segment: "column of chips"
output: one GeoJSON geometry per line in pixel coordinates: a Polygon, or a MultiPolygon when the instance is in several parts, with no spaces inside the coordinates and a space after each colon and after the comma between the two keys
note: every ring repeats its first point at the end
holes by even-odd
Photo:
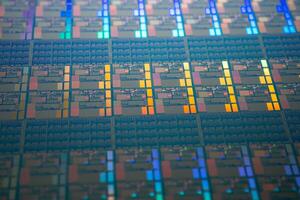
{"type": "Polygon", "coordinates": [[[229,104],[225,104],[225,108],[226,112],[238,112],[238,107],[236,98],[234,88],[232,83],[232,79],[231,74],[229,69],[229,65],[228,61],[222,61],[222,66],[225,77],[220,77],[219,80],[220,84],[223,85],[227,86],[227,90],[229,97],[229,104]]]}
{"type": "Polygon", "coordinates": [[[287,24],[283,28],[283,32],[286,33],[297,33],[296,28],[294,24],[293,17],[291,13],[287,3],[286,0],[280,0],[280,4],[276,7],[278,13],[283,13],[285,19],[287,24]]]}
{"type": "Polygon", "coordinates": [[[24,119],[25,115],[25,107],[26,103],[27,89],[28,77],[29,67],[24,67],[22,71],[22,79],[21,86],[20,90],[21,88],[20,102],[19,100],[20,104],[19,106],[18,119],[20,120],[24,119]]]}
{"type": "Polygon", "coordinates": [[[154,199],[159,200],[163,200],[163,189],[161,177],[160,163],[159,154],[159,150],[157,149],[152,149],[152,162],[153,170],[152,175],[153,173],[154,186],[155,194],[156,198],[154,199]]]}
{"type": "MultiPolygon", "coordinates": [[[[286,144],[286,149],[288,156],[290,164],[284,166],[286,175],[291,176],[293,176],[295,179],[295,181],[298,191],[300,191],[300,175],[299,168],[297,164],[296,158],[292,149],[292,148],[291,144],[286,144]]],[[[300,159],[299,156],[298,159],[300,159]]],[[[299,160],[298,161],[299,163],[299,160]]]]}
{"type": "Polygon", "coordinates": [[[188,103],[188,105],[184,105],[183,108],[184,113],[196,113],[197,111],[195,103],[195,100],[193,88],[193,83],[191,77],[190,65],[188,62],[184,62],[186,63],[183,63],[184,67],[184,79],[180,79],[180,86],[185,87],[187,87],[188,103]]]}
{"type": "Polygon", "coordinates": [[[259,80],[261,84],[266,84],[268,88],[268,92],[269,92],[271,98],[271,102],[268,102],[266,105],[268,110],[271,111],[276,110],[280,110],[280,105],[278,99],[278,97],[275,91],[275,89],[270,72],[267,61],[265,60],[261,60],[262,67],[264,75],[259,77],[259,80]]]}
{"type": "Polygon", "coordinates": [[[255,177],[253,172],[253,168],[250,161],[250,155],[249,157],[248,147],[244,145],[240,148],[242,149],[242,154],[244,166],[239,168],[240,177],[241,176],[243,176],[247,178],[248,180],[248,184],[250,188],[250,189],[252,200],[258,200],[260,199],[258,193],[256,181],[255,182],[255,177]]]}
{"type": "Polygon", "coordinates": [[[72,4],[72,0],[68,0],[64,1],[66,2],[66,11],[62,11],[61,13],[61,17],[65,17],[66,18],[65,23],[65,32],[63,32],[60,34],[60,38],[63,39],[71,39],[72,37],[72,9],[73,5],[72,4]]]}
{"type": "Polygon", "coordinates": [[[193,169],[193,174],[194,178],[200,178],[202,182],[202,185],[201,190],[197,191],[198,194],[202,194],[204,200],[211,200],[211,195],[209,185],[208,175],[205,160],[203,147],[199,147],[198,149],[197,147],[197,155],[198,163],[199,167],[193,169]]]}
{"type": "Polygon", "coordinates": [[[114,165],[114,152],[110,150],[108,151],[107,152],[107,173],[108,191],[108,200],[114,200],[115,198],[115,182],[114,165]]]}
{"type": "Polygon", "coordinates": [[[33,37],[33,24],[34,18],[35,12],[34,14],[35,7],[35,3],[33,1],[29,1],[29,6],[27,12],[26,10],[27,19],[26,26],[26,30],[24,34],[24,38],[28,40],[32,39],[33,37]]]}
{"type": "Polygon", "coordinates": [[[181,37],[185,36],[184,23],[183,16],[182,14],[180,0],[173,0],[174,4],[174,8],[170,9],[170,15],[175,17],[176,19],[176,25],[177,25],[176,29],[172,30],[172,33],[173,37],[181,37]]]}
{"type": "Polygon", "coordinates": [[[154,104],[153,95],[151,73],[150,68],[150,64],[148,63],[146,63],[144,64],[145,80],[140,80],[139,84],[140,86],[140,88],[144,88],[146,89],[147,105],[147,106],[142,107],[142,114],[145,115],[152,115],[155,113],[154,108],[154,104]]]}
{"type": "Polygon", "coordinates": [[[246,14],[248,15],[248,19],[250,24],[250,27],[247,27],[246,30],[247,34],[257,34],[259,33],[259,29],[258,29],[256,17],[251,4],[251,0],[245,0],[245,5],[241,6],[241,12],[242,14],[246,14]]]}
{"type": "Polygon", "coordinates": [[[138,38],[147,38],[148,34],[147,33],[147,24],[146,13],[145,4],[144,0],[138,0],[138,9],[136,10],[134,10],[134,16],[138,16],[139,18],[140,30],[135,31],[135,37],[138,38]]]}
{"type": "Polygon", "coordinates": [[[97,38],[100,39],[109,39],[110,37],[110,20],[109,9],[110,1],[108,0],[102,0],[102,10],[98,11],[97,17],[102,17],[102,31],[97,32],[97,38]]]}
{"type": "Polygon", "coordinates": [[[64,70],[64,74],[63,91],[64,91],[63,94],[63,118],[67,118],[69,114],[69,97],[70,81],[70,66],[68,65],[66,66],[65,66],[64,70]]]}
{"type": "Polygon", "coordinates": [[[208,3],[209,3],[209,7],[205,9],[205,11],[206,15],[210,15],[212,18],[212,20],[213,28],[209,29],[209,34],[212,36],[218,36],[222,35],[222,31],[220,23],[220,19],[219,17],[217,8],[215,0],[209,0],[208,3]]]}
{"type": "Polygon", "coordinates": [[[102,116],[111,116],[112,114],[112,102],[111,83],[111,66],[109,65],[105,65],[104,81],[100,81],[99,84],[99,89],[104,89],[105,91],[105,109],[99,109],[99,115],[102,116]]]}

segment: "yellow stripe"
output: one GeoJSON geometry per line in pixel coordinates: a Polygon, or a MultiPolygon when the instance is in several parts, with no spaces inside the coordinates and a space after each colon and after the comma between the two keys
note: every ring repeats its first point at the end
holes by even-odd
{"type": "Polygon", "coordinates": [[[180,79],[180,86],[183,87],[187,87],[188,101],[188,105],[184,105],[183,108],[183,112],[186,113],[197,113],[197,111],[194,93],[193,90],[193,83],[191,77],[190,65],[188,62],[184,62],[183,64],[184,70],[184,74],[185,78],[184,79],[180,79]]]}
{"type": "Polygon", "coordinates": [[[220,77],[219,80],[221,85],[226,85],[227,87],[228,95],[230,104],[225,104],[225,111],[228,112],[238,112],[237,100],[234,89],[233,84],[233,83],[229,67],[229,65],[228,61],[222,61],[222,67],[223,69],[224,77],[220,77]],[[225,81],[226,79],[226,83],[225,81]]]}
{"type": "Polygon", "coordinates": [[[269,66],[267,60],[261,60],[261,62],[263,69],[264,76],[260,76],[259,79],[261,84],[267,84],[269,95],[270,93],[271,102],[267,102],[266,105],[268,111],[279,110],[280,110],[280,105],[278,99],[278,97],[275,91],[275,89],[272,78],[270,72],[269,66]]]}
{"type": "Polygon", "coordinates": [[[139,83],[140,88],[144,88],[146,89],[147,105],[148,106],[143,106],[141,109],[141,113],[144,115],[151,115],[155,114],[154,109],[153,88],[152,90],[152,78],[150,70],[150,64],[148,63],[144,63],[144,72],[145,78],[144,80],[140,80],[139,83]]]}
{"type": "MultiPolygon", "coordinates": [[[[111,73],[110,75],[111,70],[111,66],[108,64],[106,65],[105,66],[105,71],[104,78],[104,82],[102,81],[99,82],[99,88],[101,89],[105,89],[105,116],[111,116],[112,114],[112,108],[111,85],[111,73]]],[[[100,114],[100,115],[102,114],[103,116],[103,110],[100,114]]]]}

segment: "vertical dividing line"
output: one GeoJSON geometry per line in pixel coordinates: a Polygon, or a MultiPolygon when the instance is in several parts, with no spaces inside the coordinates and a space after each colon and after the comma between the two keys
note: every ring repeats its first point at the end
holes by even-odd
{"type": "Polygon", "coordinates": [[[146,38],[148,37],[147,24],[147,15],[145,5],[145,0],[138,0],[138,9],[134,10],[134,16],[140,17],[139,18],[140,29],[135,31],[135,37],[138,38],[146,38]]]}
{"type": "Polygon", "coordinates": [[[254,35],[259,34],[259,29],[257,23],[256,17],[254,11],[252,7],[251,0],[244,0],[245,4],[240,8],[242,14],[246,14],[248,16],[248,20],[250,24],[250,26],[246,28],[246,33],[250,35],[254,35]]]}
{"type": "Polygon", "coordinates": [[[272,78],[267,60],[261,60],[261,63],[264,75],[259,77],[260,84],[267,85],[269,94],[270,94],[271,100],[271,102],[267,102],[266,104],[268,112],[269,111],[277,110],[275,111],[281,110],[280,104],[278,100],[278,98],[272,78]]]}
{"type": "Polygon", "coordinates": [[[173,0],[173,5],[174,7],[169,11],[171,16],[174,16],[176,20],[176,29],[173,29],[172,32],[173,37],[184,37],[185,35],[184,21],[182,13],[180,0],[173,0]]]}
{"type": "Polygon", "coordinates": [[[153,95],[152,80],[151,67],[149,63],[145,63],[144,66],[144,70],[145,78],[144,80],[140,80],[139,83],[140,88],[145,88],[146,92],[146,97],[147,105],[142,107],[141,109],[141,113],[144,115],[154,115],[155,113],[155,109],[153,95]]]}
{"type": "Polygon", "coordinates": [[[100,39],[109,39],[110,37],[110,0],[102,0],[102,10],[99,10],[97,14],[98,17],[102,18],[102,31],[98,31],[97,34],[97,38],[100,39]]]}
{"type": "Polygon", "coordinates": [[[203,146],[205,145],[204,136],[202,126],[200,115],[201,114],[197,114],[196,116],[197,128],[199,139],[200,139],[199,144],[203,146]]]}
{"type": "Polygon", "coordinates": [[[194,94],[194,90],[192,78],[191,76],[190,65],[188,62],[184,62],[183,64],[184,72],[184,79],[180,79],[180,86],[185,87],[186,87],[188,96],[188,104],[183,106],[183,109],[184,113],[197,113],[196,103],[194,94]]]}
{"type": "Polygon", "coordinates": [[[232,82],[231,71],[230,73],[229,65],[228,61],[222,61],[222,67],[224,75],[224,77],[220,77],[219,80],[220,84],[223,85],[227,86],[227,91],[229,98],[229,103],[225,104],[225,108],[226,112],[238,112],[239,110],[237,102],[237,99],[235,94],[235,90],[232,82]]]}
{"type": "Polygon", "coordinates": [[[220,24],[220,20],[215,0],[208,0],[209,6],[209,7],[205,9],[205,11],[206,15],[210,15],[212,19],[212,22],[213,28],[209,29],[209,34],[212,36],[221,36],[222,34],[222,29],[220,24]]]}
{"type": "Polygon", "coordinates": [[[22,77],[21,84],[17,86],[19,87],[18,90],[20,92],[19,105],[18,111],[17,114],[17,119],[20,120],[24,120],[26,117],[26,106],[27,94],[29,78],[29,73],[30,71],[28,66],[22,68],[22,77]]]}

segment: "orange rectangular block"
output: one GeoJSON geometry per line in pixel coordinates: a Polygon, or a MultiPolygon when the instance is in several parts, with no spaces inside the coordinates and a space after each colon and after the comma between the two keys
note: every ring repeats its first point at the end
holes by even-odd
{"type": "Polygon", "coordinates": [[[199,112],[206,112],[207,110],[206,111],[206,106],[204,102],[202,103],[198,103],[198,106],[199,112]]]}
{"type": "Polygon", "coordinates": [[[43,15],[43,6],[42,5],[38,5],[36,8],[36,17],[42,17],[43,15]]]}
{"type": "Polygon", "coordinates": [[[172,176],[171,169],[170,161],[162,161],[162,173],[164,178],[170,178],[172,176]]]}
{"type": "Polygon", "coordinates": [[[263,190],[266,191],[273,191],[273,190],[275,187],[275,185],[271,184],[263,184],[263,190]]]}
{"type": "Polygon", "coordinates": [[[230,103],[236,103],[236,97],[234,95],[230,95],[230,103]]]}
{"type": "Polygon", "coordinates": [[[184,105],[183,108],[183,112],[187,114],[190,113],[189,106],[188,105],[184,105]]]}
{"type": "Polygon", "coordinates": [[[191,113],[196,113],[197,112],[196,107],[195,105],[191,105],[190,107],[191,113]]]}
{"type": "Polygon", "coordinates": [[[237,104],[232,104],[232,111],[234,112],[238,112],[238,108],[237,104]]]}
{"type": "Polygon", "coordinates": [[[32,77],[30,78],[29,89],[32,90],[36,90],[38,87],[38,81],[36,77],[32,77]]]}
{"type": "Polygon", "coordinates": [[[71,77],[67,74],[64,75],[64,80],[65,82],[69,82],[70,78],[71,77]]]}
{"type": "Polygon", "coordinates": [[[69,82],[65,82],[64,85],[64,90],[69,90],[69,86],[70,86],[69,82]]]}
{"type": "Polygon", "coordinates": [[[192,105],[196,104],[195,103],[195,98],[193,96],[189,96],[188,101],[189,99],[189,104],[192,105]]]}
{"type": "Polygon", "coordinates": [[[110,15],[113,16],[117,15],[117,9],[116,5],[110,5],[110,15]]]}
{"type": "Polygon", "coordinates": [[[230,30],[228,26],[228,23],[225,23],[225,22],[221,24],[222,30],[223,33],[226,34],[230,34],[230,30]]]}
{"type": "Polygon", "coordinates": [[[20,183],[21,185],[25,185],[29,184],[30,180],[30,169],[28,168],[22,168],[21,170],[20,183]]]}
{"type": "Polygon", "coordinates": [[[73,8],[73,16],[80,16],[81,14],[80,10],[81,11],[80,9],[80,5],[74,5],[73,8]]]}
{"type": "Polygon", "coordinates": [[[30,118],[34,118],[36,115],[35,104],[28,104],[27,111],[27,117],[30,118]]]}
{"type": "Polygon", "coordinates": [[[147,4],[146,7],[146,11],[147,15],[152,15],[153,13],[153,9],[151,4],[147,4]]]}
{"type": "Polygon", "coordinates": [[[141,108],[142,115],[147,115],[148,114],[147,107],[145,106],[141,108]]]}
{"type": "Polygon", "coordinates": [[[148,106],[148,111],[150,115],[154,115],[154,108],[155,107],[151,106],[149,108],[148,106]]]}
{"type": "Polygon", "coordinates": [[[110,81],[111,77],[109,73],[105,73],[105,79],[106,81],[110,81]]]}
{"type": "Polygon", "coordinates": [[[264,174],[264,171],[263,166],[261,162],[260,158],[256,157],[252,159],[253,164],[255,173],[259,175],[260,174],[264,174]]]}
{"type": "Polygon", "coordinates": [[[273,103],[274,109],[276,110],[280,110],[280,106],[278,102],[274,102],[276,103],[273,103]]]}
{"type": "Polygon", "coordinates": [[[71,73],[70,72],[70,66],[68,65],[66,65],[64,69],[64,73],[67,74],[71,73]]]}
{"type": "Polygon", "coordinates": [[[107,99],[106,102],[106,107],[111,107],[111,99],[107,99]]]}
{"type": "Polygon", "coordinates": [[[273,111],[274,110],[273,107],[272,103],[266,103],[267,109],[269,111],[273,111]]]}
{"type": "Polygon", "coordinates": [[[42,28],[40,27],[35,27],[34,32],[34,38],[39,39],[43,38],[42,37],[42,28]]]}
{"type": "Polygon", "coordinates": [[[62,113],[61,110],[57,110],[56,112],[56,116],[54,117],[58,118],[61,118],[62,113]]]}
{"type": "Polygon", "coordinates": [[[185,27],[185,31],[186,35],[192,35],[193,33],[193,29],[191,24],[185,24],[184,27],[185,27]]]}
{"type": "Polygon", "coordinates": [[[74,26],[73,29],[73,38],[80,38],[80,27],[78,26],[74,26]]]}
{"type": "Polygon", "coordinates": [[[105,81],[105,87],[106,89],[110,89],[111,87],[111,82],[109,81],[105,81]]]}
{"type": "Polygon", "coordinates": [[[70,165],[69,168],[69,182],[72,183],[77,181],[79,177],[78,176],[78,170],[77,165],[70,165]]]}
{"type": "Polygon", "coordinates": [[[73,81],[72,84],[72,88],[74,89],[78,89],[80,86],[80,82],[78,81],[73,81]]]}
{"type": "Polygon", "coordinates": [[[280,102],[281,104],[283,109],[286,109],[290,108],[286,95],[281,95],[279,96],[280,102]]]}
{"type": "Polygon", "coordinates": [[[183,3],[184,4],[181,4],[182,13],[184,14],[188,14],[189,12],[189,10],[188,5],[183,3]]]}
{"type": "Polygon", "coordinates": [[[148,25],[148,30],[149,36],[156,36],[157,35],[156,30],[154,25],[148,25]]]}
{"type": "Polygon", "coordinates": [[[76,103],[72,103],[71,108],[71,116],[75,116],[73,117],[78,116],[79,116],[79,105],[76,101],[76,103]]]}
{"type": "Polygon", "coordinates": [[[156,103],[156,112],[159,113],[164,113],[165,112],[164,107],[165,106],[161,103],[156,103]]]}
{"type": "Polygon", "coordinates": [[[261,33],[266,33],[267,32],[266,27],[264,22],[258,22],[259,29],[261,33]]]}
{"type": "Polygon", "coordinates": [[[107,98],[111,98],[111,91],[107,90],[109,91],[106,91],[105,97],[107,98]]]}
{"type": "Polygon", "coordinates": [[[116,179],[119,180],[124,180],[125,178],[125,169],[123,164],[122,163],[118,163],[117,165],[116,163],[116,179]]]}
{"type": "Polygon", "coordinates": [[[118,37],[119,36],[118,31],[118,27],[116,26],[111,26],[111,36],[114,37],[118,37]]]}
{"type": "Polygon", "coordinates": [[[295,20],[295,25],[298,32],[300,32],[300,20],[295,20]]]}
{"type": "Polygon", "coordinates": [[[231,105],[229,104],[225,104],[225,111],[227,112],[231,112],[232,110],[231,109],[231,105]]]}
{"type": "MultiPolygon", "coordinates": [[[[108,73],[109,76],[110,74],[109,75],[110,70],[110,65],[108,64],[106,65],[105,66],[105,72],[108,73]]],[[[106,74],[105,75],[106,77],[106,74]]]]}
{"type": "Polygon", "coordinates": [[[111,116],[112,114],[112,109],[110,108],[106,108],[106,116],[111,116]]]}
{"type": "Polygon", "coordinates": [[[0,17],[3,17],[5,14],[5,8],[2,6],[0,6],[0,17]]]}
{"type": "Polygon", "coordinates": [[[210,176],[216,176],[218,175],[216,163],[215,159],[207,159],[208,171],[210,176]]]}
{"type": "Polygon", "coordinates": [[[114,105],[114,114],[117,115],[121,115],[122,113],[122,109],[121,105],[114,105]]]}
{"type": "Polygon", "coordinates": [[[67,109],[66,109],[64,110],[63,111],[63,117],[66,118],[68,117],[69,113],[67,109]]]}

